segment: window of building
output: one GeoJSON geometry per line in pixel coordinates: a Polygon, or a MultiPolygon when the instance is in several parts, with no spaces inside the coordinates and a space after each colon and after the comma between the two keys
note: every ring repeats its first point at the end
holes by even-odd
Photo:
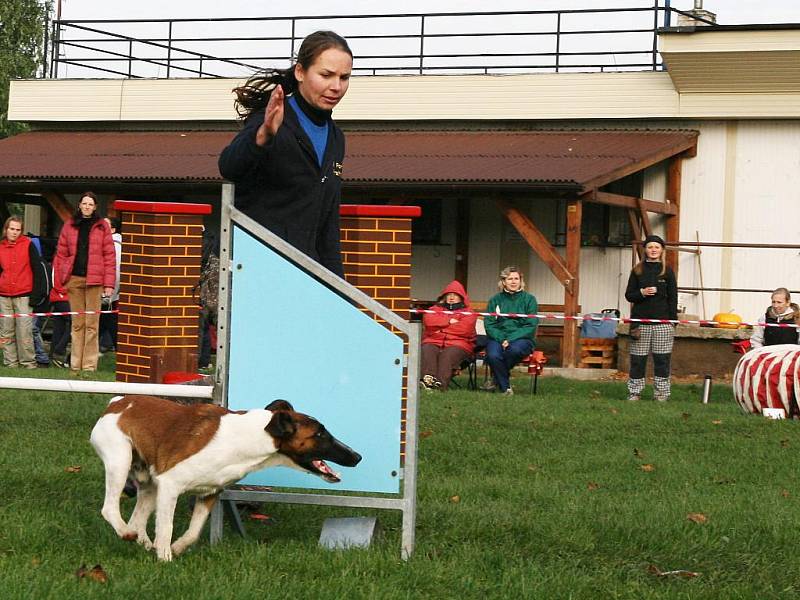
{"type": "MultiPolygon", "coordinates": [[[[630,243],[632,236],[630,225],[626,208],[588,202],[584,202],[583,207],[581,235],[581,246],[623,246],[630,243]]],[[[641,197],[643,186],[643,172],[638,172],[599,188],[601,191],[634,197],[641,197]]],[[[566,200],[559,200],[557,204],[556,224],[557,229],[552,243],[557,246],[564,246],[566,242],[566,200]]]]}

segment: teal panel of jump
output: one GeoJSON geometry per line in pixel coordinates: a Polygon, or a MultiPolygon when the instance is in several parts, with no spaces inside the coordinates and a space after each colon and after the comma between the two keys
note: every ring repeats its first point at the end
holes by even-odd
{"type": "Polygon", "coordinates": [[[363,459],[355,468],[329,465],[343,476],[339,484],[329,484],[316,476],[284,467],[273,467],[248,476],[239,483],[249,485],[391,493],[399,493],[401,409],[403,346],[402,340],[315,278],[240,228],[234,225],[233,237],[228,376],[228,407],[232,410],[262,408],[275,399],[286,399],[298,411],[315,417],[337,438],[361,454],[363,459]]]}

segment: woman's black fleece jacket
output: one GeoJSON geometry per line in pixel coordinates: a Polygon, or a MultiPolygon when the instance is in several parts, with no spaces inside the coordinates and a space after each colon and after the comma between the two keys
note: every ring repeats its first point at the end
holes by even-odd
{"type": "Polygon", "coordinates": [[[661,276],[662,262],[644,262],[640,264],[643,268],[641,275],[637,274],[635,269],[631,271],[629,278],[625,295],[626,299],[633,304],[631,311],[631,318],[677,319],[677,285],[675,275],[670,268],[666,267],[665,273],[661,276]],[[653,286],[657,287],[657,293],[653,296],[642,296],[641,289],[653,286]]]}
{"type": "Polygon", "coordinates": [[[311,258],[343,278],[343,273],[340,244],[339,209],[341,197],[341,178],[345,149],[345,138],[340,129],[329,119],[327,144],[321,168],[312,144],[286,97],[284,104],[284,120],[276,135],[262,148],[255,143],[256,133],[264,119],[264,110],[259,110],[249,115],[245,121],[244,128],[222,152],[219,158],[219,167],[222,177],[236,184],[235,205],[240,210],[311,258]]]}

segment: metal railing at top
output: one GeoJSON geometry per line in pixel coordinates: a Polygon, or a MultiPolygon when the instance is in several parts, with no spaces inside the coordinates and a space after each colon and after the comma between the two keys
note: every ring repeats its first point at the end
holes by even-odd
{"type": "Polygon", "coordinates": [[[406,74],[493,74],[530,72],[662,70],[663,66],[657,50],[658,29],[670,25],[672,14],[687,14],[657,0],[648,6],[616,8],[410,14],[186,19],[91,20],[56,20],[50,24],[48,61],[44,72],[51,78],[120,77],[128,78],[243,77],[263,68],[288,67],[305,35],[319,29],[333,29],[348,39],[354,54],[354,75],[406,74]]]}

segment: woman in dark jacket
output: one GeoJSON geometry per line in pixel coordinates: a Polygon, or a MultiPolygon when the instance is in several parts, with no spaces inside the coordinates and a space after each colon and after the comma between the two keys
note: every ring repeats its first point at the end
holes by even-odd
{"type": "Polygon", "coordinates": [[[750,340],[753,349],[771,345],[786,344],[800,344],[800,329],[789,327],[766,326],[783,324],[800,325],[800,307],[791,301],[790,291],[786,288],[782,287],[775,289],[771,295],[771,305],[766,309],[763,319],[764,325],[755,325],[750,340]]]}
{"type": "MultiPolygon", "coordinates": [[[[644,241],[645,253],[645,260],[637,264],[630,273],[625,296],[628,301],[632,303],[631,318],[677,320],[677,285],[674,273],[664,262],[664,240],[656,235],[648,235],[644,241]]],[[[631,325],[630,370],[628,385],[628,400],[639,400],[645,385],[645,375],[648,354],[653,353],[655,401],[668,401],[670,394],[670,366],[674,335],[674,325],[667,323],[635,323],[631,325]]]]}
{"type": "Polygon", "coordinates": [[[347,92],[352,68],[352,54],[345,39],[330,31],[318,31],[305,38],[299,50],[296,64],[285,70],[274,70],[253,76],[242,86],[234,90],[237,96],[237,110],[244,119],[244,128],[218,158],[221,175],[236,184],[235,206],[280,237],[339,276],[343,276],[340,248],[339,213],[342,167],[345,150],[344,136],[332,119],[332,111],[347,92]]]}

